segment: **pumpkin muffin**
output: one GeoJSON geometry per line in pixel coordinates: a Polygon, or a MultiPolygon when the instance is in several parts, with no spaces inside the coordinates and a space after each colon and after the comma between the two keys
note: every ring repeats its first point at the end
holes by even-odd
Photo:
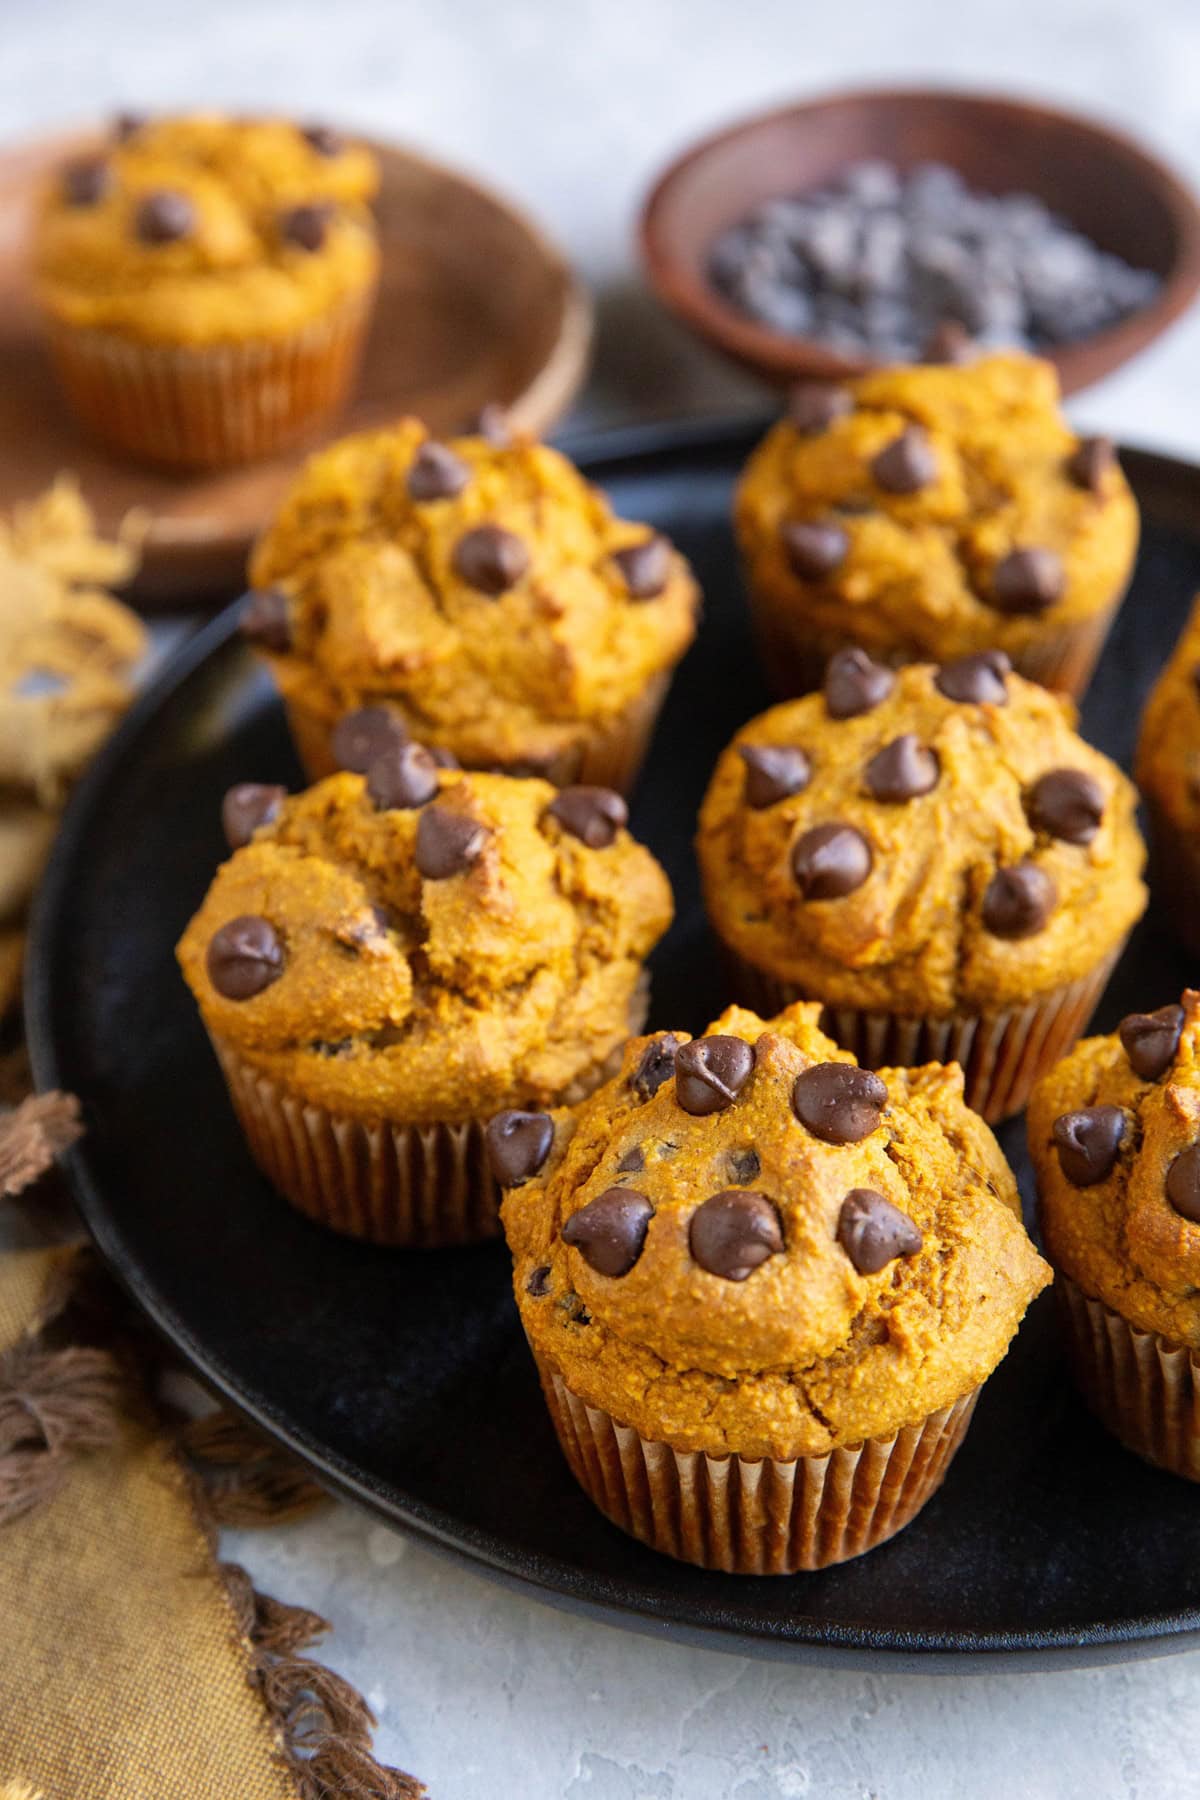
{"type": "Polygon", "coordinates": [[[70,161],[45,188],[35,234],[35,285],[60,383],[83,425],[115,449],[158,463],[183,467],[223,466],[267,455],[296,439],[339,407],[355,373],[377,282],[378,250],[369,205],[379,181],[374,157],[326,128],[200,113],[183,117],[120,122],[108,141],[70,161]]]}
{"type": "Polygon", "coordinates": [[[1072,703],[1012,673],[1002,652],[893,671],[852,650],[831,659],[823,691],[776,707],[745,726],[719,760],[701,811],[697,848],[708,914],[733,963],[737,992],[766,1011],[802,996],[824,1002],[826,1028],[867,1066],[957,1061],[965,1068],[967,1101],[993,1122],[1021,1108],[1033,1080],[1076,1041],[1146,900],[1133,786],[1106,757],[1076,736],[1072,703]]]}
{"type": "Polygon", "coordinates": [[[1132,569],[1138,536],[1137,506],[1107,440],[1077,438],[1061,416],[1056,372],[1047,362],[1007,353],[965,363],[885,369],[840,386],[807,382],[794,393],[790,415],[773,429],[748,463],[736,497],[736,525],[765,666],[780,695],[806,692],[818,685],[828,658],[840,648],[858,644],[884,662],[943,661],[993,648],[1004,650],[1020,673],[1077,696],[1086,686],[1132,569]]]}
{"type": "Polygon", "coordinates": [[[1028,1109],[1028,1141],[1036,1172],[1043,1239],[1058,1276],[1056,1284],[1067,1349],[1083,1393],[1096,1414],[1123,1443],[1143,1457],[1191,1480],[1200,1480],[1200,1068],[1200,994],[1188,991],[1178,1004],[1124,1018],[1115,1034],[1085,1040],[1035,1087],[1028,1109]]]}
{"type": "Polygon", "coordinates": [[[514,1259],[515,1297],[565,1455],[582,1487],[615,1523],[656,1548],[700,1565],[751,1574],[822,1567],[865,1551],[901,1529],[937,1488],[968,1424],[980,1387],[1002,1359],[1028,1304],[1050,1277],[1023,1230],[1015,1182],[990,1130],[965,1106],[959,1068],[865,1071],[820,1032],[816,1005],[794,1005],[771,1021],[732,1007],[700,1039],[664,1032],[628,1045],[619,1075],[580,1105],[551,1113],[504,1113],[489,1126],[489,1150],[506,1194],[501,1215],[514,1259]]]}
{"type": "Polygon", "coordinates": [[[468,766],[544,775],[558,784],[599,783],[627,791],[634,778],[675,665],[694,637],[698,592],[687,563],[662,536],[614,517],[605,499],[561,454],[540,444],[479,435],[441,444],[410,418],[389,429],[347,438],[310,459],[253,555],[244,630],[266,657],[282,692],[298,751],[312,779],[341,766],[362,770],[379,741],[410,734],[468,766]]]}
{"type": "Polygon", "coordinates": [[[268,1178],[301,1210],[343,1232],[394,1245],[463,1242],[497,1233],[497,1197],[483,1150],[482,1124],[499,1106],[545,1106],[580,1096],[606,1077],[630,1032],[640,1029],[647,1003],[643,960],[672,918],[670,887],[656,860],[627,834],[624,803],[612,792],[441,769],[425,748],[410,742],[377,758],[366,777],[343,772],[291,799],[278,787],[243,783],[227,795],[222,818],[233,850],[179,944],[180,965],[200,1008],[253,1153],[268,1178]]]}
{"type": "Polygon", "coordinates": [[[1200,603],[1198,599],[1170,659],[1151,693],[1143,716],[1135,765],[1135,777],[1145,799],[1151,828],[1154,893],[1164,901],[1177,934],[1193,955],[1200,955],[1200,679],[1200,603]]]}

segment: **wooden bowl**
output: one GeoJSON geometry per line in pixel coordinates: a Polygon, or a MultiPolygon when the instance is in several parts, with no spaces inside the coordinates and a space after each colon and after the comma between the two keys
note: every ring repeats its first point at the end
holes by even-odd
{"type": "Polygon", "coordinates": [[[74,470],[105,531],[112,531],[131,508],[143,509],[148,521],[143,565],[132,596],[147,607],[232,592],[242,583],[248,545],[271,514],[299,462],[323,439],[416,413],[440,434],[467,427],[490,402],[503,406],[517,425],[542,433],[570,403],[586,371],[593,315],[589,298],[558,251],[531,222],[486,189],[405,149],[373,143],[382,171],[377,213],[383,259],[380,295],[356,396],[333,428],[277,459],[216,473],[179,475],[123,462],[85,437],[61,399],[42,346],[29,278],[28,253],[32,198],[50,169],[96,145],[95,132],[62,135],[0,153],[0,509],[39,493],[61,469],[74,470]]]}
{"type": "Polygon", "coordinates": [[[705,266],[714,239],[763,201],[815,189],[855,160],[882,157],[904,170],[930,159],[950,164],[975,188],[987,192],[1025,191],[1034,194],[1109,251],[1160,276],[1164,285],[1152,303],[1109,330],[1049,352],[1067,394],[1098,381],[1146,347],[1189,305],[1200,286],[1200,208],[1188,188],[1165,166],[1121,133],[1071,114],[1003,98],[935,90],[879,90],[848,93],[774,110],[729,127],[685,152],[661,175],[644,206],[639,237],[649,280],[662,302],[699,335],[748,368],[780,386],[804,377],[840,377],[861,373],[871,363],[838,353],[816,340],[786,335],[743,316],[710,282],[705,266]]]}

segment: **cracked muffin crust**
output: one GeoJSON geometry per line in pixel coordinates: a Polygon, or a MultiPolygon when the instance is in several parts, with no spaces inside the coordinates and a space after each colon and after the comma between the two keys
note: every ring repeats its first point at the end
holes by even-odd
{"type": "Polygon", "coordinates": [[[1181,635],[1148,700],[1142,720],[1135,764],[1135,778],[1147,803],[1154,856],[1155,889],[1166,902],[1177,934],[1194,954],[1200,954],[1200,924],[1196,907],[1200,897],[1200,603],[1197,599],[1181,635]]]}

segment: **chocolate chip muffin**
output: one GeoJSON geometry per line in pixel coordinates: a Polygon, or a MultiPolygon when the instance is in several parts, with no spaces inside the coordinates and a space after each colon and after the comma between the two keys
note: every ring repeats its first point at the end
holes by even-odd
{"type": "Polygon", "coordinates": [[[110,135],[61,169],[42,195],[35,237],[35,283],[52,357],[67,398],[88,430],[119,451],[171,466],[212,468],[266,455],[294,440],[337,409],[355,372],[377,283],[378,251],[369,205],[379,180],[374,156],[326,128],[205,113],[151,121],[124,118],[110,135]]]}
{"type": "Polygon", "coordinates": [[[1056,373],[1049,363],[1008,353],[969,362],[878,370],[844,385],[805,383],[793,396],[790,414],[773,429],[747,466],[735,499],[737,531],[765,666],[780,695],[806,692],[818,685],[829,656],[856,644],[884,662],[945,661],[995,648],[1003,650],[1020,673],[1077,696],[1087,684],[1133,564],[1138,534],[1137,506],[1107,441],[1077,438],[1060,415],[1056,373]]]}
{"type": "Polygon", "coordinates": [[[1113,763],[1075,734],[1071,703],[1014,674],[999,651],[894,671],[850,650],[831,659],[822,692],[778,706],[745,726],[719,760],[701,811],[697,848],[708,914],[731,959],[738,993],[767,1011],[801,996],[824,1002],[826,1028],[866,1065],[956,1061],[965,1068],[968,1102],[993,1122],[1021,1108],[1033,1081],[1082,1031],[1145,899],[1133,787],[1113,763]]]}
{"type": "Polygon", "coordinates": [[[1200,955],[1200,599],[1150,696],[1142,719],[1134,773],[1145,800],[1151,828],[1154,894],[1164,902],[1176,933],[1193,955],[1200,955]]]}
{"type": "Polygon", "coordinates": [[[514,1260],[515,1297],[564,1452],[578,1481],[613,1522],[660,1550],[706,1567],[765,1574],[823,1567],[870,1549],[907,1523],[937,1487],[967,1427],[979,1388],[1001,1360],[1028,1304],[1050,1277],[1023,1230],[1014,1180],[990,1131],[965,1105],[958,1068],[866,1071],[820,1032],[817,1006],[796,1004],[771,1021],[732,1007],[699,1039],[663,1032],[628,1045],[619,1075],[573,1109],[500,1114],[487,1131],[494,1168],[506,1191],[501,1215],[514,1260]]]}
{"type": "Polygon", "coordinates": [[[299,754],[314,779],[339,766],[362,770],[378,742],[412,736],[468,766],[544,775],[559,785],[585,783],[627,789],[636,774],[674,667],[693,638],[699,594],[686,562],[661,535],[615,518],[603,496],[560,454],[540,444],[479,435],[441,444],[410,418],[392,428],[343,440],[310,459],[254,553],[243,629],[268,660],[284,698],[299,754]]]}
{"type": "Polygon", "coordinates": [[[383,1243],[433,1245],[496,1234],[498,1198],[483,1155],[482,1124],[498,1107],[547,1106],[584,1094],[605,1077],[630,1032],[641,1028],[646,1002],[645,957],[672,918],[670,887],[656,861],[626,832],[624,803],[612,792],[442,769],[426,749],[410,741],[378,756],[366,776],[342,773],[291,799],[275,786],[242,783],[226,797],[223,821],[233,849],[178,946],[180,963],[203,1016],[252,1151],[267,1177],[301,1210],[341,1231],[383,1243]]]}
{"type": "Polygon", "coordinates": [[[1188,991],[1181,1002],[1125,1018],[1115,1034],[1085,1040],[1036,1086],[1028,1108],[1028,1139],[1037,1177],[1042,1234],[1053,1265],[1067,1349],[1083,1393],[1095,1412],[1123,1443],[1146,1459],[1192,1480],[1200,1480],[1200,1098],[1200,994],[1188,991]]]}

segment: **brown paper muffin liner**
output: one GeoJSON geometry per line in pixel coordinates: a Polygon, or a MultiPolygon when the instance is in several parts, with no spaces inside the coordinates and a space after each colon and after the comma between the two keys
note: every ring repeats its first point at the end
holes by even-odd
{"type": "Polygon", "coordinates": [[[1054,1290],[1068,1357],[1076,1380],[1092,1412],[1127,1448],[1159,1467],[1192,1481],[1200,1481],[1200,1356],[1154,1333],[1136,1328],[1102,1302],[1087,1295],[1061,1271],[1056,1271],[1054,1290]]]}
{"type": "MultiPolygon", "coordinates": [[[[584,727],[580,741],[549,762],[529,760],[487,763],[487,769],[517,776],[539,775],[561,787],[579,783],[604,786],[626,794],[631,791],[642,766],[673,671],[667,670],[654,677],[639,696],[615,718],[602,725],[584,727]]],[[[331,748],[334,721],[301,701],[285,696],[285,708],[295,748],[309,780],[318,781],[339,769],[331,748]]]]}
{"type": "MultiPolygon", "coordinates": [[[[996,1123],[1023,1109],[1034,1082],[1069,1051],[1084,1031],[1124,946],[1123,942],[1091,972],[1020,1007],[946,1017],[912,1017],[846,1007],[824,1006],[820,1026],[865,1067],[916,1067],[928,1062],[959,1063],[965,1074],[965,1101],[989,1123],[996,1123]]],[[[737,997],[768,1018],[799,999],[820,999],[796,984],[782,981],[730,951],[729,960],[737,997]]]]}
{"type": "Polygon", "coordinates": [[[357,370],[374,297],[373,288],[345,301],[337,310],[285,338],[195,348],[144,343],[109,332],[73,327],[53,319],[47,320],[48,346],[59,382],[79,421],[96,437],[115,450],[152,463],[179,468],[223,467],[265,457],[288,445],[334,413],[346,397],[357,370]]]}
{"type": "Polygon", "coordinates": [[[1151,891],[1165,909],[1176,935],[1193,956],[1200,957],[1200,847],[1189,833],[1179,827],[1153,798],[1144,793],[1151,838],[1151,891]]]}
{"type": "Polygon", "coordinates": [[[730,1573],[768,1575],[820,1569],[858,1556],[887,1540],[911,1521],[940,1485],[969,1425],[980,1389],[898,1433],[820,1455],[785,1461],[678,1451],[667,1444],[646,1439],[601,1409],[583,1402],[551,1365],[535,1356],[543,1390],[566,1460],[582,1489],[611,1522],[655,1550],[701,1567],[730,1573]]]}

